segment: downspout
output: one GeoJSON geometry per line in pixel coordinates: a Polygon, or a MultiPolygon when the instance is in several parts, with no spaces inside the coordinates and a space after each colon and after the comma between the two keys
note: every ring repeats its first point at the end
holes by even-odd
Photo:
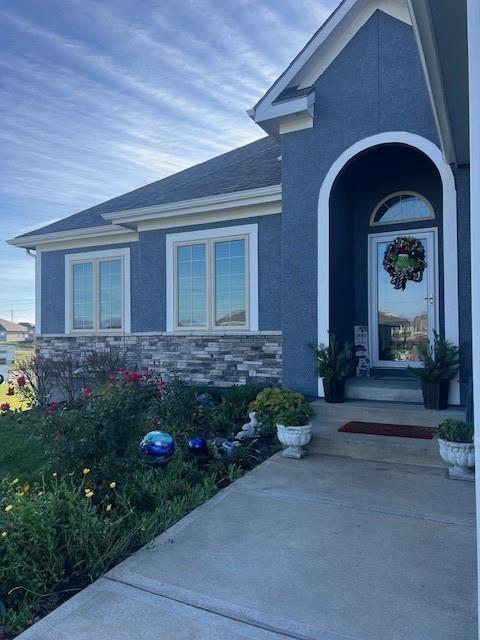
{"type": "Polygon", "coordinates": [[[473,393],[475,438],[476,481],[475,485],[476,505],[477,575],[478,597],[478,612],[480,612],[480,585],[478,581],[480,576],[480,397],[480,329],[477,322],[480,312],[480,159],[480,4],[478,0],[467,0],[468,67],[469,85],[469,125],[470,147],[470,214],[471,236],[471,294],[472,316],[472,349],[473,393]]]}

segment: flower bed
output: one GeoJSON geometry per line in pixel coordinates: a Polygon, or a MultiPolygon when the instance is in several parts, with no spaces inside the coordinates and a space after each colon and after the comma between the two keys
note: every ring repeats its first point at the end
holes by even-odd
{"type": "Polygon", "coordinates": [[[36,408],[21,414],[7,409],[0,417],[0,430],[12,428],[20,419],[26,452],[31,441],[45,455],[45,470],[37,479],[22,474],[4,479],[0,485],[0,637],[12,637],[67,599],[248,470],[274,453],[279,447],[270,431],[232,449],[222,447],[223,441],[230,441],[248,418],[248,406],[260,389],[253,387],[232,388],[223,395],[212,392],[206,395],[176,379],[166,383],[148,374],[123,370],[96,389],[85,387],[78,400],[36,408]],[[169,432],[175,441],[175,454],[167,464],[155,469],[143,463],[137,449],[142,436],[153,429],[169,432]],[[208,443],[208,449],[194,453],[187,443],[193,436],[202,436],[208,443]]]}

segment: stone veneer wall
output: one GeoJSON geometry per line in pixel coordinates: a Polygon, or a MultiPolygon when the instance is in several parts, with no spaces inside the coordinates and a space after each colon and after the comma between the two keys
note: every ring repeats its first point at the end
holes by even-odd
{"type": "Polygon", "coordinates": [[[185,381],[197,384],[210,384],[216,386],[230,386],[234,384],[254,383],[266,386],[276,386],[282,383],[282,337],[280,332],[258,332],[247,334],[217,334],[213,335],[133,334],[126,336],[37,336],[36,343],[37,353],[54,358],[66,353],[77,353],[113,347],[126,350],[129,366],[144,370],[148,369],[163,375],[178,375],[185,381]]]}

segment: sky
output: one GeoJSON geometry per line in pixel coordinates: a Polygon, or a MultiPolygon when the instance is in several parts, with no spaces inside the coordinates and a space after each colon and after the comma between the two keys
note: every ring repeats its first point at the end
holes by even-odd
{"type": "Polygon", "coordinates": [[[2,0],[0,7],[0,189],[0,318],[28,321],[34,320],[34,260],[23,250],[6,245],[5,240],[178,171],[266,135],[246,114],[336,6],[339,0],[61,0],[2,0]]]}

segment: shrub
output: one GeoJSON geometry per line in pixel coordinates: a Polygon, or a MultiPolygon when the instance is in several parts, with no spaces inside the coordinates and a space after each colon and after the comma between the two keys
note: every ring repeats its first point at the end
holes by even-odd
{"type": "Polygon", "coordinates": [[[127,355],[124,349],[109,347],[110,348],[101,349],[94,351],[89,351],[84,355],[82,364],[87,374],[93,378],[93,380],[100,384],[106,383],[112,376],[116,376],[117,372],[127,369],[127,355]]]}
{"type": "Polygon", "coordinates": [[[420,360],[423,364],[423,367],[415,368],[409,367],[409,372],[419,378],[424,382],[445,382],[451,380],[457,375],[459,368],[459,349],[450,342],[441,337],[435,330],[433,343],[429,341],[427,345],[420,353],[420,360]]]}
{"type": "Polygon", "coordinates": [[[23,385],[18,385],[18,391],[22,397],[30,407],[36,406],[45,407],[51,399],[53,390],[52,371],[52,364],[50,360],[40,355],[35,355],[30,358],[19,361],[14,372],[18,382],[19,378],[23,381],[23,385]]]}
{"type": "Polygon", "coordinates": [[[452,419],[447,419],[438,425],[435,431],[435,436],[443,440],[460,443],[473,443],[474,431],[473,425],[460,420],[452,419]]]}
{"type": "Polygon", "coordinates": [[[134,456],[141,437],[152,428],[149,417],[150,406],[159,402],[157,397],[158,391],[155,381],[147,379],[138,374],[139,379],[133,379],[133,375],[127,373],[121,380],[112,382],[95,391],[87,390],[88,394],[82,401],[61,405],[53,411],[49,410],[40,422],[39,429],[48,456],[52,464],[56,467],[71,471],[85,467],[95,467],[101,476],[120,469],[124,465],[134,456]]]}
{"type": "Polygon", "coordinates": [[[256,400],[251,403],[249,407],[251,411],[256,411],[258,417],[265,429],[273,429],[277,423],[292,425],[299,423],[302,425],[307,423],[314,413],[313,409],[306,401],[302,394],[286,389],[277,389],[266,389],[258,394],[256,400]]]}
{"type": "Polygon", "coordinates": [[[262,389],[262,387],[252,384],[233,386],[226,391],[218,406],[212,411],[209,419],[211,428],[217,433],[228,436],[235,435],[248,420],[248,415],[251,410],[249,407],[262,389]]]}

